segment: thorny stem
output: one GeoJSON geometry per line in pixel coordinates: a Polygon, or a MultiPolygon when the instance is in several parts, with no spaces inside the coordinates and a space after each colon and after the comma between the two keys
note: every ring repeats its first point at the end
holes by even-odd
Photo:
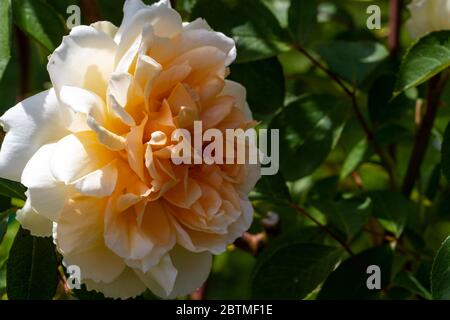
{"type": "Polygon", "coordinates": [[[429,81],[428,86],[428,90],[426,108],[425,114],[421,122],[419,129],[417,133],[415,142],[402,189],[403,193],[408,199],[420,174],[420,168],[424,158],[429,142],[433,126],[437,113],[441,94],[448,80],[449,75],[446,72],[444,75],[438,74],[429,81]]]}
{"type": "Polygon", "coordinates": [[[374,150],[379,156],[382,162],[384,167],[389,175],[395,189],[397,185],[396,177],[393,171],[393,162],[391,158],[384,151],[378,143],[375,138],[375,136],[364,117],[359,107],[357,99],[355,90],[352,90],[347,87],[341,78],[326,67],[310,54],[302,47],[299,44],[293,47],[301,53],[317,67],[323,71],[348,95],[351,100],[353,109],[358,121],[362,128],[365,133],[368,140],[374,150]]]}

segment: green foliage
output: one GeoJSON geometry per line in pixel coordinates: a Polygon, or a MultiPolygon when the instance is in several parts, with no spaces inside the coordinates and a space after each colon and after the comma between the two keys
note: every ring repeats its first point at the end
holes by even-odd
{"type": "Polygon", "coordinates": [[[317,27],[317,17],[318,11],[317,4],[315,0],[292,0],[289,7],[288,14],[288,24],[289,30],[295,42],[302,45],[306,44],[312,36],[314,31],[317,27]]]}
{"type": "Polygon", "coordinates": [[[12,26],[11,2],[10,0],[5,0],[0,3],[0,79],[1,79],[11,56],[11,30],[12,26]]]}
{"type": "Polygon", "coordinates": [[[442,171],[449,182],[450,180],[450,122],[449,124],[445,130],[443,144],[442,143],[441,159],[441,163],[442,171]]]}
{"type": "Polygon", "coordinates": [[[318,47],[318,52],[330,68],[332,70],[346,80],[356,85],[360,85],[379,67],[381,62],[388,56],[388,51],[383,45],[373,42],[359,42],[335,40],[323,44],[318,47]]]}
{"type": "Polygon", "coordinates": [[[51,238],[43,238],[31,236],[29,232],[20,228],[17,234],[10,252],[7,264],[7,292],[9,299],[17,300],[32,299],[51,299],[55,293],[58,281],[56,252],[51,238]]]}
{"type": "Polygon", "coordinates": [[[5,235],[7,231],[8,223],[10,214],[10,210],[7,210],[7,211],[0,213],[0,244],[1,244],[5,235]]]}
{"type": "Polygon", "coordinates": [[[397,236],[401,234],[405,226],[409,214],[414,211],[414,207],[402,194],[384,190],[382,191],[376,191],[371,193],[370,196],[373,202],[374,214],[386,230],[393,233],[397,236]]]}
{"type": "Polygon", "coordinates": [[[267,58],[289,49],[289,47],[285,42],[287,35],[280,25],[273,13],[259,0],[248,0],[244,1],[230,0],[198,0],[192,10],[191,19],[201,17],[207,20],[211,27],[233,37],[236,41],[239,54],[237,60],[239,62],[247,62],[267,58]]]}
{"type": "Polygon", "coordinates": [[[361,199],[345,199],[340,201],[336,201],[321,199],[313,202],[316,208],[318,209],[326,216],[330,223],[340,230],[346,237],[350,238],[360,231],[362,227],[366,222],[372,211],[372,200],[369,198],[363,198],[361,199]]]}
{"type": "Polygon", "coordinates": [[[338,98],[324,95],[320,96],[317,95],[303,98],[290,104],[277,115],[270,124],[270,128],[276,129],[280,129],[280,154],[283,155],[280,160],[280,165],[281,171],[288,181],[292,181],[310,175],[322,164],[336,144],[338,140],[347,116],[348,108],[348,100],[343,101],[338,98]]]}
{"type": "Polygon", "coordinates": [[[399,71],[394,93],[396,95],[408,89],[419,85],[430,79],[432,77],[450,66],[450,31],[440,31],[436,32],[433,32],[420,39],[410,47],[404,57],[399,71]]]}
{"type": "Polygon", "coordinates": [[[432,292],[433,298],[438,299],[443,299],[447,300],[450,299],[450,270],[449,266],[450,262],[450,236],[442,244],[442,245],[438,251],[434,261],[431,273],[431,282],[432,292]]]}
{"type": "Polygon", "coordinates": [[[58,45],[61,41],[62,36],[65,34],[65,25],[64,21],[53,8],[42,0],[12,0],[14,21],[17,26],[25,33],[40,44],[51,53],[58,45]]]}
{"type": "Polygon", "coordinates": [[[369,249],[355,256],[349,258],[340,264],[338,268],[330,275],[324,283],[318,295],[318,299],[355,299],[362,300],[379,298],[381,290],[369,290],[365,284],[368,278],[367,267],[371,265],[375,265],[379,267],[381,272],[381,288],[385,288],[390,282],[393,259],[393,251],[387,246],[382,246],[369,249]]]}
{"type": "Polygon", "coordinates": [[[256,113],[267,114],[271,114],[284,105],[285,86],[282,66],[276,57],[251,62],[232,65],[230,79],[238,82],[245,86],[247,91],[247,100],[252,111],[256,113]],[[261,78],[261,73],[265,75],[265,76],[261,78]]]}
{"type": "Polygon", "coordinates": [[[287,244],[278,248],[266,256],[261,257],[254,271],[252,283],[252,297],[260,299],[299,299],[303,298],[323,282],[339,260],[341,253],[339,248],[327,246],[319,244],[297,243],[292,244],[287,244]]]}
{"type": "Polygon", "coordinates": [[[0,179],[0,195],[2,195],[8,197],[22,199],[22,200],[26,200],[26,198],[25,194],[26,188],[22,185],[20,183],[1,178],[0,179]]]}

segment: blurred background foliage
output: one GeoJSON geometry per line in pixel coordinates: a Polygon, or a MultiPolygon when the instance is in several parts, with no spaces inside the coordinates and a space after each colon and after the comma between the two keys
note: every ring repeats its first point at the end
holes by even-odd
{"type": "MultiPolygon", "coordinates": [[[[406,0],[397,12],[390,7],[399,0],[178,0],[173,2],[185,22],[202,16],[216,30],[235,38],[238,50],[237,62],[231,66],[230,78],[246,85],[250,107],[261,128],[280,128],[280,172],[275,176],[264,176],[251,194],[255,210],[255,220],[251,229],[222,255],[215,257],[212,271],[206,285],[189,298],[196,299],[239,299],[258,298],[281,299],[450,299],[450,241],[443,242],[450,234],[450,189],[445,175],[450,178],[450,130],[445,130],[450,120],[450,88],[444,80],[445,74],[435,81],[437,74],[418,58],[422,44],[430,56],[436,55],[436,43],[448,47],[450,33],[434,34],[414,45],[403,26],[408,16],[406,0]],[[377,265],[381,268],[382,290],[367,290],[367,265],[377,265]],[[377,5],[381,10],[381,29],[367,29],[367,7],[377,5]],[[433,102],[437,113],[431,120],[431,129],[422,128],[433,102]],[[419,65],[425,65],[423,75],[410,72],[419,65]],[[404,57],[411,44],[417,47],[404,57]],[[417,148],[418,141],[426,140],[424,146],[417,148]]],[[[51,86],[46,68],[47,57],[69,31],[65,24],[68,6],[74,4],[81,6],[81,20],[84,25],[101,18],[120,25],[123,4],[122,0],[2,0],[0,6],[0,114],[19,101],[51,86]]],[[[20,228],[14,218],[14,211],[23,205],[23,188],[18,184],[1,179],[0,189],[0,296],[13,298],[102,299],[101,295],[81,289],[71,293],[64,289],[60,261],[47,239],[35,239],[20,228]],[[34,263],[27,257],[32,250],[40,250],[42,257],[36,262],[47,276],[40,278],[26,263],[34,263]],[[24,266],[12,271],[20,259],[27,261],[24,266]]],[[[445,55],[440,62],[441,71],[450,65],[450,57],[445,55]]],[[[149,292],[139,298],[154,299],[149,292]]]]}

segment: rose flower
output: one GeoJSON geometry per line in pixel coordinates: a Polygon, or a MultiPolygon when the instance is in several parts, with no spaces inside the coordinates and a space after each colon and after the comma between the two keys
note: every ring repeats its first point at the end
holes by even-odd
{"type": "Polygon", "coordinates": [[[65,266],[78,265],[81,271],[81,281],[90,290],[99,291],[110,297],[121,298],[134,297],[149,289],[158,296],[170,298],[191,293],[205,281],[211,269],[212,254],[219,254],[248,228],[252,221],[253,210],[247,196],[260,176],[259,166],[242,164],[174,164],[171,158],[175,144],[171,138],[173,131],[180,128],[192,131],[194,121],[202,121],[203,129],[245,129],[254,125],[246,100],[246,90],[239,84],[225,79],[229,72],[228,67],[236,57],[235,42],[223,34],[213,31],[204,20],[198,19],[190,23],[183,23],[180,16],[166,0],[147,7],[139,0],[129,0],[125,3],[123,20],[119,29],[107,21],[75,27],[49,58],[48,68],[53,88],[26,99],[6,112],[0,120],[6,135],[0,151],[0,176],[20,182],[27,187],[27,200],[23,208],[17,212],[17,220],[35,236],[52,236],[65,266]]]}

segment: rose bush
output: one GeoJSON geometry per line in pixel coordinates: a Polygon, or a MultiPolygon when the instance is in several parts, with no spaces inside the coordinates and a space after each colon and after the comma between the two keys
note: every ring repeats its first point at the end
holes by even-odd
{"type": "Polygon", "coordinates": [[[106,296],[125,298],[137,296],[147,288],[160,297],[175,297],[192,292],[206,280],[211,267],[211,255],[220,253],[251,225],[253,211],[247,195],[259,178],[259,167],[246,165],[174,165],[170,158],[175,148],[170,136],[177,127],[192,130],[194,120],[202,120],[204,129],[215,128],[222,130],[254,126],[246,100],[246,90],[239,84],[225,79],[229,72],[228,67],[236,58],[235,42],[223,34],[212,30],[204,20],[198,19],[190,23],[183,23],[180,16],[166,0],[147,7],[139,0],[125,2],[123,21],[119,28],[106,21],[74,28],[49,58],[48,69],[53,88],[25,100],[6,112],[0,120],[6,134],[0,153],[0,176],[20,182],[28,188],[26,205],[16,214],[19,222],[35,236],[52,236],[65,265],[78,265],[81,269],[81,280],[89,289],[103,292],[106,296]]]}

